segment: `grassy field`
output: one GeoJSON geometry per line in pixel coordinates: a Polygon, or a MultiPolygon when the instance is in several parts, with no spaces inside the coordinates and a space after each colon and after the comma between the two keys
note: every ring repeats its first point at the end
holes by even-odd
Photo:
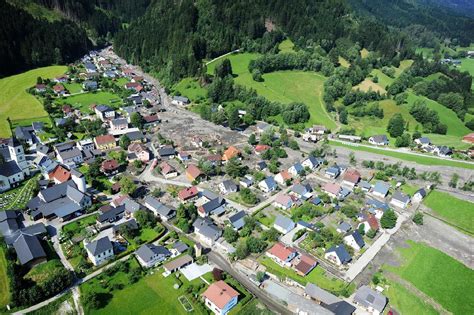
{"type": "Polygon", "coordinates": [[[290,39],[286,39],[280,43],[278,47],[280,53],[291,53],[295,52],[294,49],[294,44],[290,39]]]}
{"type": "MultiPolygon", "coordinates": [[[[162,270],[156,270],[153,275],[146,276],[133,284],[128,284],[127,275],[122,272],[118,272],[108,279],[109,286],[112,287],[116,284],[122,283],[126,286],[121,290],[114,290],[111,292],[103,288],[100,277],[83,284],[80,288],[82,294],[92,291],[102,294],[109,300],[104,307],[97,310],[87,311],[85,313],[103,314],[155,314],[159,308],[159,314],[188,314],[178,301],[178,297],[185,295],[195,310],[194,314],[206,314],[202,306],[193,302],[190,295],[186,294],[185,288],[191,284],[181,275],[180,280],[184,284],[177,290],[172,287],[178,282],[174,274],[166,278],[161,274],[162,270]]],[[[191,283],[202,282],[199,278],[191,283]]]]}
{"type": "Polygon", "coordinates": [[[186,78],[182,80],[179,83],[174,86],[174,90],[187,97],[192,101],[195,101],[201,99],[205,99],[207,95],[207,90],[199,85],[199,84],[196,79],[190,78],[186,78]]]}
{"type": "Polygon", "coordinates": [[[367,92],[370,90],[377,92],[377,91],[381,93],[382,94],[386,93],[386,89],[377,83],[374,83],[371,79],[367,78],[366,79],[357,85],[352,88],[355,90],[359,89],[360,91],[367,92]]]}
{"type": "Polygon", "coordinates": [[[402,314],[415,314],[434,315],[438,313],[432,306],[415,295],[413,294],[403,286],[400,284],[395,282],[391,282],[389,288],[382,293],[388,297],[390,306],[393,307],[402,314]]]}
{"type": "Polygon", "coordinates": [[[378,79],[378,84],[385,88],[389,85],[393,83],[394,79],[390,77],[385,74],[379,69],[375,69],[371,71],[371,76],[374,77],[376,76],[378,79]]]}
{"type": "Polygon", "coordinates": [[[9,281],[7,273],[7,261],[5,256],[5,252],[6,248],[3,244],[0,247],[0,309],[3,309],[9,302],[10,297],[9,286],[9,281]]]}
{"type": "Polygon", "coordinates": [[[78,93],[82,91],[82,85],[79,83],[63,83],[64,87],[69,91],[69,93],[73,94],[78,93]]]}
{"type": "Polygon", "coordinates": [[[63,74],[68,69],[64,66],[51,66],[49,67],[40,68],[24,72],[24,73],[0,79],[0,137],[10,137],[10,132],[6,118],[9,117],[13,120],[16,119],[33,119],[36,117],[43,117],[48,115],[44,110],[42,104],[33,96],[25,91],[36,84],[37,77],[50,78],[63,74]]]}
{"type": "Polygon", "coordinates": [[[456,198],[449,194],[435,190],[434,190],[423,201],[425,205],[433,210],[437,216],[438,216],[452,224],[466,230],[472,234],[474,234],[474,203],[456,198]]]}
{"type": "Polygon", "coordinates": [[[336,146],[343,147],[358,151],[362,151],[384,155],[393,157],[399,159],[413,162],[424,165],[435,165],[456,167],[468,169],[474,169],[474,165],[462,162],[463,161],[449,160],[439,159],[434,157],[426,156],[421,156],[379,149],[375,147],[368,147],[356,146],[333,141],[329,141],[331,146],[336,146]]]}
{"type": "Polygon", "coordinates": [[[79,94],[57,100],[55,103],[61,105],[66,104],[70,104],[72,107],[80,109],[83,113],[92,112],[89,105],[94,104],[103,104],[108,105],[112,107],[117,108],[123,104],[121,98],[116,95],[112,93],[106,92],[91,92],[87,93],[79,94]]]}
{"type": "MultiPolygon", "coordinates": [[[[280,71],[269,73],[263,75],[264,82],[257,82],[253,80],[251,75],[248,71],[248,65],[250,60],[258,58],[258,54],[245,53],[241,54],[235,54],[228,57],[232,64],[233,73],[236,75],[235,82],[242,85],[255,89],[257,93],[272,101],[278,101],[287,104],[293,102],[303,102],[308,106],[311,116],[310,121],[306,124],[309,126],[315,124],[323,124],[329,128],[335,128],[336,124],[332,118],[326,111],[322,100],[323,88],[325,77],[318,73],[301,71],[280,71]]],[[[210,63],[207,69],[208,73],[212,74],[216,63],[210,63]]]]}
{"type": "MultiPolygon", "coordinates": [[[[336,294],[340,294],[341,292],[347,285],[344,281],[333,278],[327,275],[325,271],[320,267],[314,268],[307,276],[303,277],[299,275],[292,269],[282,267],[276,263],[268,257],[264,256],[259,258],[259,262],[264,265],[267,269],[267,271],[280,277],[287,277],[292,279],[305,286],[308,281],[315,284],[326,290],[330,291],[336,294]]],[[[353,290],[350,286],[348,290],[353,290]]]]}
{"type": "MultiPolygon", "coordinates": [[[[474,58],[463,58],[462,60],[461,58],[461,63],[460,70],[463,71],[468,71],[474,78],[474,58]]],[[[474,79],[471,86],[471,88],[474,92],[474,79]]]]}
{"type": "Polygon", "coordinates": [[[409,241],[409,248],[399,248],[404,260],[400,267],[387,267],[389,271],[396,273],[402,278],[412,283],[418,289],[434,299],[446,309],[454,314],[467,314],[471,313],[474,302],[474,271],[464,265],[451,257],[438,250],[421,243],[409,241]]]}

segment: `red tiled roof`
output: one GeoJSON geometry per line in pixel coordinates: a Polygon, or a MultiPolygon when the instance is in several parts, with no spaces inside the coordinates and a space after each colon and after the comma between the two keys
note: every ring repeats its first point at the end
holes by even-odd
{"type": "Polygon", "coordinates": [[[112,204],[116,207],[121,205],[126,198],[128,198],[128,196],[126,195],[120,195],[119,197],[115,198],[112,202],[112,204]]]}
{"type": "Polygon", "coordinates": [[[57,84],[53,86],[53,90],[57,92],[64,91],[64,87],[62,85],[58,84],[57,84]]]}
{"type": "Polygon", "coordinates": [[[309,273],[316,265],[318,263],[314,259],[307,255],[303,254],[301,257],[299,262],[295,265],[295,269],[305,275],[309,273]]]}
{"type": "Polygon", "coordinates": [[[323,186],[323,190],[326,192],[330,193],[334,195],[338,195],[341,189],[340,185],[333,183],[327,183],[323,186]]]}
{"type": "Polygon", "coordinates": [[[186,200],[194,197],[197,196],[198,192],[196,185],[191,187],[185,188],[180,191],[179,190],[178,197],[182,200],[186,200]]]}
{"type": "Polygon", "coordinates": [[[159,118],[157,114],[153,115],[144,116],[143,119],[148,123],[150,123],[154,122],[159,121],[159,118]]]}
{"type": "Polygon", "coordinates": [[[376,217],[374,215],[370,214],[368,215],[367,221],[371,229],[376,231],[377,230],[379,229],[379,224],[376,217]]]}
{"type": "Polygon", "coordinates": [[[207,160],[213,162],[218,162],[222,160],[222,156],[218,154],[212,154],[214,155],[210,155],[206,157],[207,160]]]}
{"type": "Polygon", "coordinates": [[[270,146],[262,144],[257,145],[255,147],[255,151],[258,152],[262,152],[267,150],[270,149],[270,146]]]}
{"type": "Polygon", "coordinates": [[[69,171],[63,167],[59,165],[52,172],[48,174],[49,178],[50,179],[54,179],[60,183],[67,182],[65,181],[69,180],[71,175],[69,171]]]}
{"type": "Polygon", "coordinates": [[[119,166],[118,162],[116,160],[112,159],[110,160],[106,160],[102,162],[101,167],[104,170],[108,171],[117,169],[119,166]]]}
{"type": "Polygon", "coordinates": [[[225,149],[223,156],[222,155],[222,160],[227,161],[234,157],[237,157],[240,153],[240,151],[236,148],[234,146],[230,146],[226,151],[225,149]]]}
{"type": "Polygon", "coordinates": [[[290,247],[288,247],[279,242],[278,242],[270,249],[268,251],[270,254],[284,261],[292,254],[296,252],[296,250],[294,248],[290,247]]]}
{"type": "Polygon", "coordinates": [[[286,170],[282,170],[279,174],[280,174],[284,181],[285,181],[292,178],[291,174],[286,170]]]}
{"type": "Polygon", "coordinates": [[[463,137],[463,141],[465,141],[469,142],[474,143],[474,133],[469,133],[471,134],[468,134],[463,137]]]}
{"type": "Polygon", "coordinates": [[[200,169],[195,165],[190,163],[186,169],[186,175],[193,179],[197,179],[202,173],[200,169]]]}
{"type": "Polygon", "coordinates": [[[350,169],[346,171],[343,178],[344,181],[347,181],[354,184],[358,183],[361,177],[361,175],[357,170],[353,169],[350,169]]]}
{"type": "Polygon", "coordinates": [[[171,165],[166,162],[162,162],[160,165],[161,170],[162,174],[167,174],[175,171],[175,170],[171,165]]]}
{"type": "Polygon", "coordinates": [[[109,144],[110,143],[115,143],[115,138],[111,135],[103,135],[95,137],[95,141],[97,145],[109,144]]]}
{"type": "Polygon", "coordinates": [[[239,296],[239,293],[225,282],[221,280],[214,283],[212,283],[202,295],[209,300],[220,309],[222,309],[234,298],[239,296]]]}

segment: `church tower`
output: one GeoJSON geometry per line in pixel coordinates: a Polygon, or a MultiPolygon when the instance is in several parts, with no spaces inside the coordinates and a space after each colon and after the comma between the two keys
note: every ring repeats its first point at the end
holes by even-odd
{"type": "Polygon", "coordinates": [[[25,176],[29,176],[30,172],[27,160],[26,159],[23,147],[16,137],[14,135],[10,140],[8,144],[10,156],[11,159],[15,161],[19,167],[23,172],[25,176]]]}

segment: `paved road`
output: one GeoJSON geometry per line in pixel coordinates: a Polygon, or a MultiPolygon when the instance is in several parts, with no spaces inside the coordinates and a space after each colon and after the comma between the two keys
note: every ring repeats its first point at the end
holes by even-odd
{"type": "Polygon", "coordinates": [[[398,231],[402,225],[408,218],[409,216],[405,214],[401,214],[398,218],[396,225],[393,229],[383,231],[381,236],[359,257],[355,263],[351,264],[345,275],[346,280],[350,282],[356,278],[358,274],[364,270],[366,266],[367,266],[383,247],[390,239],[390,237],[398,231]]]}

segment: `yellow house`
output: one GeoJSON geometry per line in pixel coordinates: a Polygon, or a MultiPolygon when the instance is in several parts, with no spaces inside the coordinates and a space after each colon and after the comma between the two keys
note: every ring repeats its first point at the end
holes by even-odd
{"type": "Polygon", "coordinates": [[[94,138],[94,142],[96,146],[97,149],[102,150],[107,150],[114,149],[116,146],[116,141],[113,135],[103,135],[102,136],[98,136],[94,138]]]}

